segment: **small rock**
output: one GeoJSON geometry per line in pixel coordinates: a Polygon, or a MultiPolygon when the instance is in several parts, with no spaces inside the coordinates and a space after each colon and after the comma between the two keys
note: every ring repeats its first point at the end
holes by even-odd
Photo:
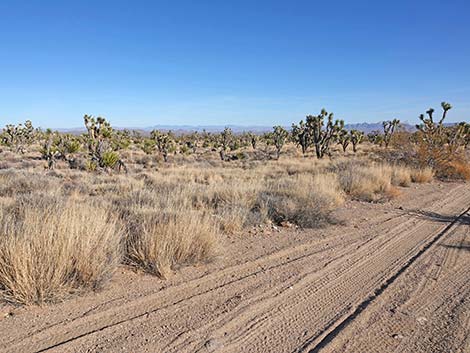
{"type": "Polygon", "coordinates": [[[292,228],[294,225],[291,223],[287,221],[284,221],[280,223],[281,227],[288,228],[292,228]]]}
{"type": "Polygon", "coordinates": [[[204,345],[204,346],[209,352],[213,352],[217,349],[221,347],[222,345],[218,340],[214,339],[209,339],[204,345]]]}
{"type": "Polygon", "coordinates": [[[419,317],[415,320],[420,324],[423,324],[428,321],[426,317],[419,317]]]}

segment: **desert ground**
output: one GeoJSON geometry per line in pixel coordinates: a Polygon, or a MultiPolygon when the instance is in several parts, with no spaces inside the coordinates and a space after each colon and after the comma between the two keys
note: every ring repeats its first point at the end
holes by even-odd
{"type": "Polygon", "coordinates": [[[84,117],[89,134],[73,135],[31,129],[31,125],[6,128],[0,156],[0,353],[46,352],[360,352],[470,352],[470,238],[470,170],[467,145],[467,125],[444,128],[442,124],[412,134],[404,131],[391,135],[372,134],[366,142],[361,131],[345,131],[341,124],[335,124],[334,144],[300,150],[303,136],[276,126],[273,133],[257,137],[252,134],[234,135],[227,129],[216,135],[174,135],[154,131],[150,137],[113,130],[103,118],[84,117]],[[353,151],[346,147],[356,139],[353,151]]]}
{"type": "Polygon", "coordinates": [[[210,264],[186,267],[165,281],[121,267],[108,286],[101,291],[70,299],[58,304],[33,307],[2,306],[0,323],[2,352],[361,352],[470,352],[470,269],[468,265],[470,258],[469,221],[470,189],[467,184],[434,182],[408,188],[392,201],[376,204],[350,200],[333,212],[335,224],[322,229],[306,230],[284,227],[277,227],[225,236],[222,240],[223,252],[210,264]]]}

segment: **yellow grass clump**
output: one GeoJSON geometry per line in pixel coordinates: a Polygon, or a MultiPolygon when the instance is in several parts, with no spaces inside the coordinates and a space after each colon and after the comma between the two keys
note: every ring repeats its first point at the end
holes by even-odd
{"type": "Polygon", "coordinates": [[[434,177],[434,172],[431,167],[426,167],[424,168],[417,168],[411,169],[411,178],[412,182],[417,183],[428,183],[432,181],[434,177]]]}
{"type": "Polygon", "coordinates": [[[323,222],[329,219],[330,213],[345,201],[336,175],[332,173],[314,175],[304,174],[298,175],[294,177],[285,177],[270,183],[265,191],[260,194],[260,207],[266,207],[268,216],[276,223],[281,223],[285,221],[291,222],[303,227],[314,227],[323,222]]]}
{"type": "Polygon", "coordinates": [[[98,288],[109,278],[122,258],[121,235],[115,219],[106,208],[69,200],[59,200],[55,199],[38,201],[31,198],[25,198],[8,206],[0,207],[0,295],[5,299],[16,303],[33,304],[54,301],[78,290],[98,288]]]}
{"type": "Polygon", "coordinates": [[[143,211],[136,215],[138,224],[128,236],[127,243],[127,256],[129,263],[134,265],[152,274],[162,277],[167,277],[173,270],[182,265],[191,264],[209,260],[216,254],[217,234],[215,224],[209,215],[200,212],[188,210],[174,210],[164,213],[143,211]]]}

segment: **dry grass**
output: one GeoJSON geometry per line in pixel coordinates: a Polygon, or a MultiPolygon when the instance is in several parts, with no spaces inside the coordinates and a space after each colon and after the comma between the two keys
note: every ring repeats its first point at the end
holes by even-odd
{"type": "MultiPolygon", "coordinates": [[[[221,233],[238,233],[254,225],[289,222],[304,227],[319,227],[334,221],[330,214],[348,198],[369,201],[381,201],[397,196],[399,186],[407,186],[412,182],[423,182],[432,180],[432,171],[428,169],[419,170],[373,163],[364,158],[342,158],[335,161],[283,157],[278,161],[236,161],[226,162],[201,156],[172,156],[172,163],[163,164],[152,158],[143,165],[136,164],[143,155],[137,151],[128,151],[132,173],[111,175],[63,168],[52,172],[43,172],[41,166],[33,170],[0,169],[0,266],[0,291],[3,298],[21,303],[39,303],[60,299],[74,292],[97,288],[105,282],[119,264],[130,265],[157,276],[166,277],[181,266],[210,261],[218,251],[218,241],[221,233]]],[[[17,166],[19,161],[11,161],[17,166]]]]}
{"type": "Polygon", "coordinates": [[[28,304],[54,301],[80,289],[94,289],[100,287],[111,275],[121,260],[121,235],[115,219],[105,207],[95,207],[85,203],[79,203],[73,200],[60,200],[54,199],[38,201],[33,198],[25,198],[0,208],[0,290],[3,297],[9,301],[28,304]]]}
{"type": "Polygon", "coordinates": [[[163,213],[152,211],[142,212],[134,216],[137,223],[132,232],[128,234],[127,245],[127,256],[129,263],[142,269],[147,272],[166,278],[178,266],[196,263],[209,260],[214,256],[217,242],[216,226],[210,216],[196,211],[178,210],[171,212],[163,213]]]}
{"type": "MultiPolygon", "coordinates": [[[[344,191],[354,199],[364,201],[374,202],[387,200],[399,196],[400,192],[395,186],[407,187],[411,185],[413,172],[417,175],[418,171],[405,166],[393,165],[379,164],[363,161],[345,160],[333,165],[332,169],[338,174],[340,183],[344,191]]],[[[424,175],[428,172],[424,170],[418,170],[424,175]]]]}
{"type": "Polygon", "coordinates": [[[391,181],[392,185],[397,185],[403,187],[408,187],[411,185],[412,181],[412,176],[411,178],[412,171],[410,168],[398,165],[394,165],[396,166],[391,167],[391,181]]]}
{"type": "Polygon", "coordinates": [[[431,167],[426,167],[424,168],[415,168],[411,169],[411,178],[412,182],[417,183],[428,183],[432,181],[434,177],[434,172],[431,167]]]}
{"type": "Polygon", "coordinates": [[[314,227],[329,219],[330,214],[333,210],[344,202],[344,198],[338,183],[337,176],[331,172],[327,174],[309,175],[298,175],[293,178],[285,178],[278,180],[272,182],[265,191],[261,193],[259,202],[260,208],[265,208],[270,219],[276,223],[291,222],[303,227],[314,227]]]}
{"type": "Polygon", "coordinates": [[[447,179],[462,180],[466,180],[466,181],[470,180],[470,164],[464,159],[459,159],[455,159],[442,164],[439,173],[440,176],[447,179]]]}
{"type": "Polygon", "coordinates": [[[191,199],[184,185],[177,186],[170,184],[156,184],[150,183],[147,188],[133,192],[124,196],[115,196],[114,202],[116,211],[120,216],[121,221],[126,230],[126,259],[128,263],[147,272],[162,277],[166,277],[178,266],[210,260],[216,252],[217,238],[217,227],[212,216],[203,210],[196,210],[191,207],[191,199]]]}
{"type": "Polygon", "coordinates": [[[344,191],[354,199],[365,201],[379,201],[387,198],[391,195],[392,185],[392,172],[390,168],[386,166],[360,163],[356,163],[349,161],[334,165],[334,168],[339,176],[340,185],[344,191]]]}

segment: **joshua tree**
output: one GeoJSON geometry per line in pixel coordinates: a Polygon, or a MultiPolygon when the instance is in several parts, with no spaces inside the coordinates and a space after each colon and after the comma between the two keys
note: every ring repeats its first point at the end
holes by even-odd
{"type": "Polygon", "coordinates": [[[306,119],[306,123],[311,134],[312,142],[315,147],[316,156],[320,159],[324,157],[324,155],[329,155],[330,143],[336,138],[338,133],[344,126],[344,121],[340,120],[333,121],[333,113],[329,113],[324,109],[322,109],[320,114],[316,116],[309,115],[306,119]],[[325,126],[324,119],[328,118],[325,126]]]}
{"type": "Polygon", "coordinates": [[[131,133],[129,130],[125,129],[126,130],[119,131],[113,130],[113,137],[111,141],[113,150],[115,150],[115,151],[128,149],[132,142],[132,138],[131,133]]]}
{"type": "Polygon", "coordinates": [[[465,147],[469,144],[470,130],[470,124],[463,122],[460,123],[453,126],[447,127],[444,129],[445,135],[445,142],[447,146],[449,153],[452,154],[456,152],[461,147],[465,147]]]}
{"type": "Polygon", "coordinates": [[[163,157],[165,162],[168,162],[168,154],[174,143],[171,132],[165,133],[163,133],[157,130],[153,130],[151,133],[151,136],[154,141],[159,152],[163,157]]]}
{"type": "Polygon", "coordinates": [[[381,147],[383,146],[383,142],[384,142],[383,136],[380,132],[380,131],[375,130],[367,134],[367,138],[369,142],[379,145],[381,147]]]}
{"type": "Polygon", "coordinates": [[[364,134],[362,131],[354,130],[354,129],[350,131],[350,138],[353,148],[353,152],[356,153],[357,151],[357,145],[361,143],[363,143],[362,142],[364,138],[364,134]]]}
{"type": "Polygon", "coordinates": [[[146,138],[142,140],[139,146],[145,154],[150,155],[153,153],[156,147],[156,141],[152,138],[146,138]]]}
{"type": "Polygon", "coordinates": [[[51,170],[55,168],[56,160],[60,155],[60,152],[58,151],[57,144],[54,134],[48,134],[48,135],[45,141],[41,150],[41,152],[42,158],[46,160],[47,164],[47,169],[51,170]]]}
{"type": "Polygon", "coordinates": [[[87,145],[90,158],[88,165],[88,169],[93,170],[99,167],[107,170],[112,169],[118,169],[119,171],[122,169],[127,172],[127,168],[117,153],[113,147],[112,139],[114,132],[109,122],[107,122],[105,118],[99,117],[95,118],[89,115],[84,115],[84,121],[87,132],[87,145]]]}
{"type": "Polygon", "coordinates": [[[347,130],[343,128],[343,129],[340,130],[337,135],[337,141],[340,146],[341,144],[342,150],[343,148],[343,153],[345,153],[347,148],[352,141],[352,137],[347,130]]]}
{"type": "MultiPolygon", "coordinates": [[[[421,124],[415,125],[419,132],[418,136],[418,141],[421,148],[421,156],[425,158],[425,163],[433,167],[449,157],[445,154],[443,146],[447,143],[449,143],[450,138],[445,129],[443,123],[448,111],[453,107],[448,102],[442,102],[441,105],[443,112],[441,117],[437,123],[434,120],[433,116],[434,112],[433,108],[428,109],[426,112],[427,117],[423,114],[420,115],[421,124]]],[[[457,128],[456,133],[460,132],[457,128]]]]}
{"type": "Polygon", "coordinates": [[[272,137],[273,143],[276,148],[276,158],[279,159],[282,148],[284,145],[289,134],[287,130],[280,126],[274,126],[273,128],[272,137]]]}
{"type": "Polygon", "coordinates": [[[470,124],[465,122],[464,122],[459,123],[459,124],[463,130],[463,146],[467,149],[470,144],[470,124]]]}
{"type": "Polygon", "coordinates": [[[185,141],[186,145],[190,150],[191,148],[192,153],[196,153],[199,141],[199,135],[197,131],[193,131],[195,132],[188,134],[189,135],[185,136],[185,141]]]}
{"type": "Polygon", "coordinates": [[[80,149],[81,145],[78,139],[74,136],[66,134],[62,135],[57,132],[53,132],[49,130],[45,134],[45,139],[43,145],[41,149],[42,158],[46,160],[48,169],[54,169],[56,164],[57,160],[62,160],[66,161],[71,169],[75,169],[77,166],[76,160],[74,156],[80,149]]]}
{"type": "Polygon", "coordinates": [[[225,160],[225,153],[227,150],[233,138],[233,134],[231,129],[229,127],[225,127],[225,129],[220,134],[218,143],[220,146],[220,150],[219,152],[221,160],[225,160]]]}
{"type": "Polygon", "coordinates": [[[258,136],[255,134],[251,132],[247,132],[249,133],[246,133],[246,138],[253,149],[254,150],[256,149],[258,140],[258,136]]]}
{"type": "Polygon", "coordinates": [[[441,105],[443,112],[440,120],[436,123],[434,119],[433,115],[435,111],[432,107],[426,111],[427,118],[423,113],[419,117],[421,124],[416,125],[416,128],[423,134],[422,139],[429,143],[434,145],[438,145],[442,146],[442,143],[444,127],[443,123],[448,111],[453,107],[447,102],[442,102],[441,105]]]}
{"type": "Polygon", "coordinates": [[[24,124],[13,125],[13,124],[6,125],[3,131],[2,136],[2,142],[6,145],[12,149],[17,153],[25,154],[26,150],[26,146],[32,143],[34,136],[34,129],[31,121],[27,120],[24,124]]]}
{"type": "Polygon", "coordinates": [[[301,120],[298,125],[294,124],[292,124],[292,138],[293,142],[300,146],[301,146],[302,152],[305,155],[309,146],[310,146],[311,142],[310,136],[310,132],[307,125],[305,124],[303,120],[301,120]]]}
{"type": "Polygon", "coordinates": [[[382,123],[383,127],[384,134],[383,136],[383,140],[385,144],[385,148],[388,148],[389,145],[393,135],[396,129],[399,125],[400,124],[400,120],[396,119],[394,119],[390,121],[385,121],[382,123]]]}

